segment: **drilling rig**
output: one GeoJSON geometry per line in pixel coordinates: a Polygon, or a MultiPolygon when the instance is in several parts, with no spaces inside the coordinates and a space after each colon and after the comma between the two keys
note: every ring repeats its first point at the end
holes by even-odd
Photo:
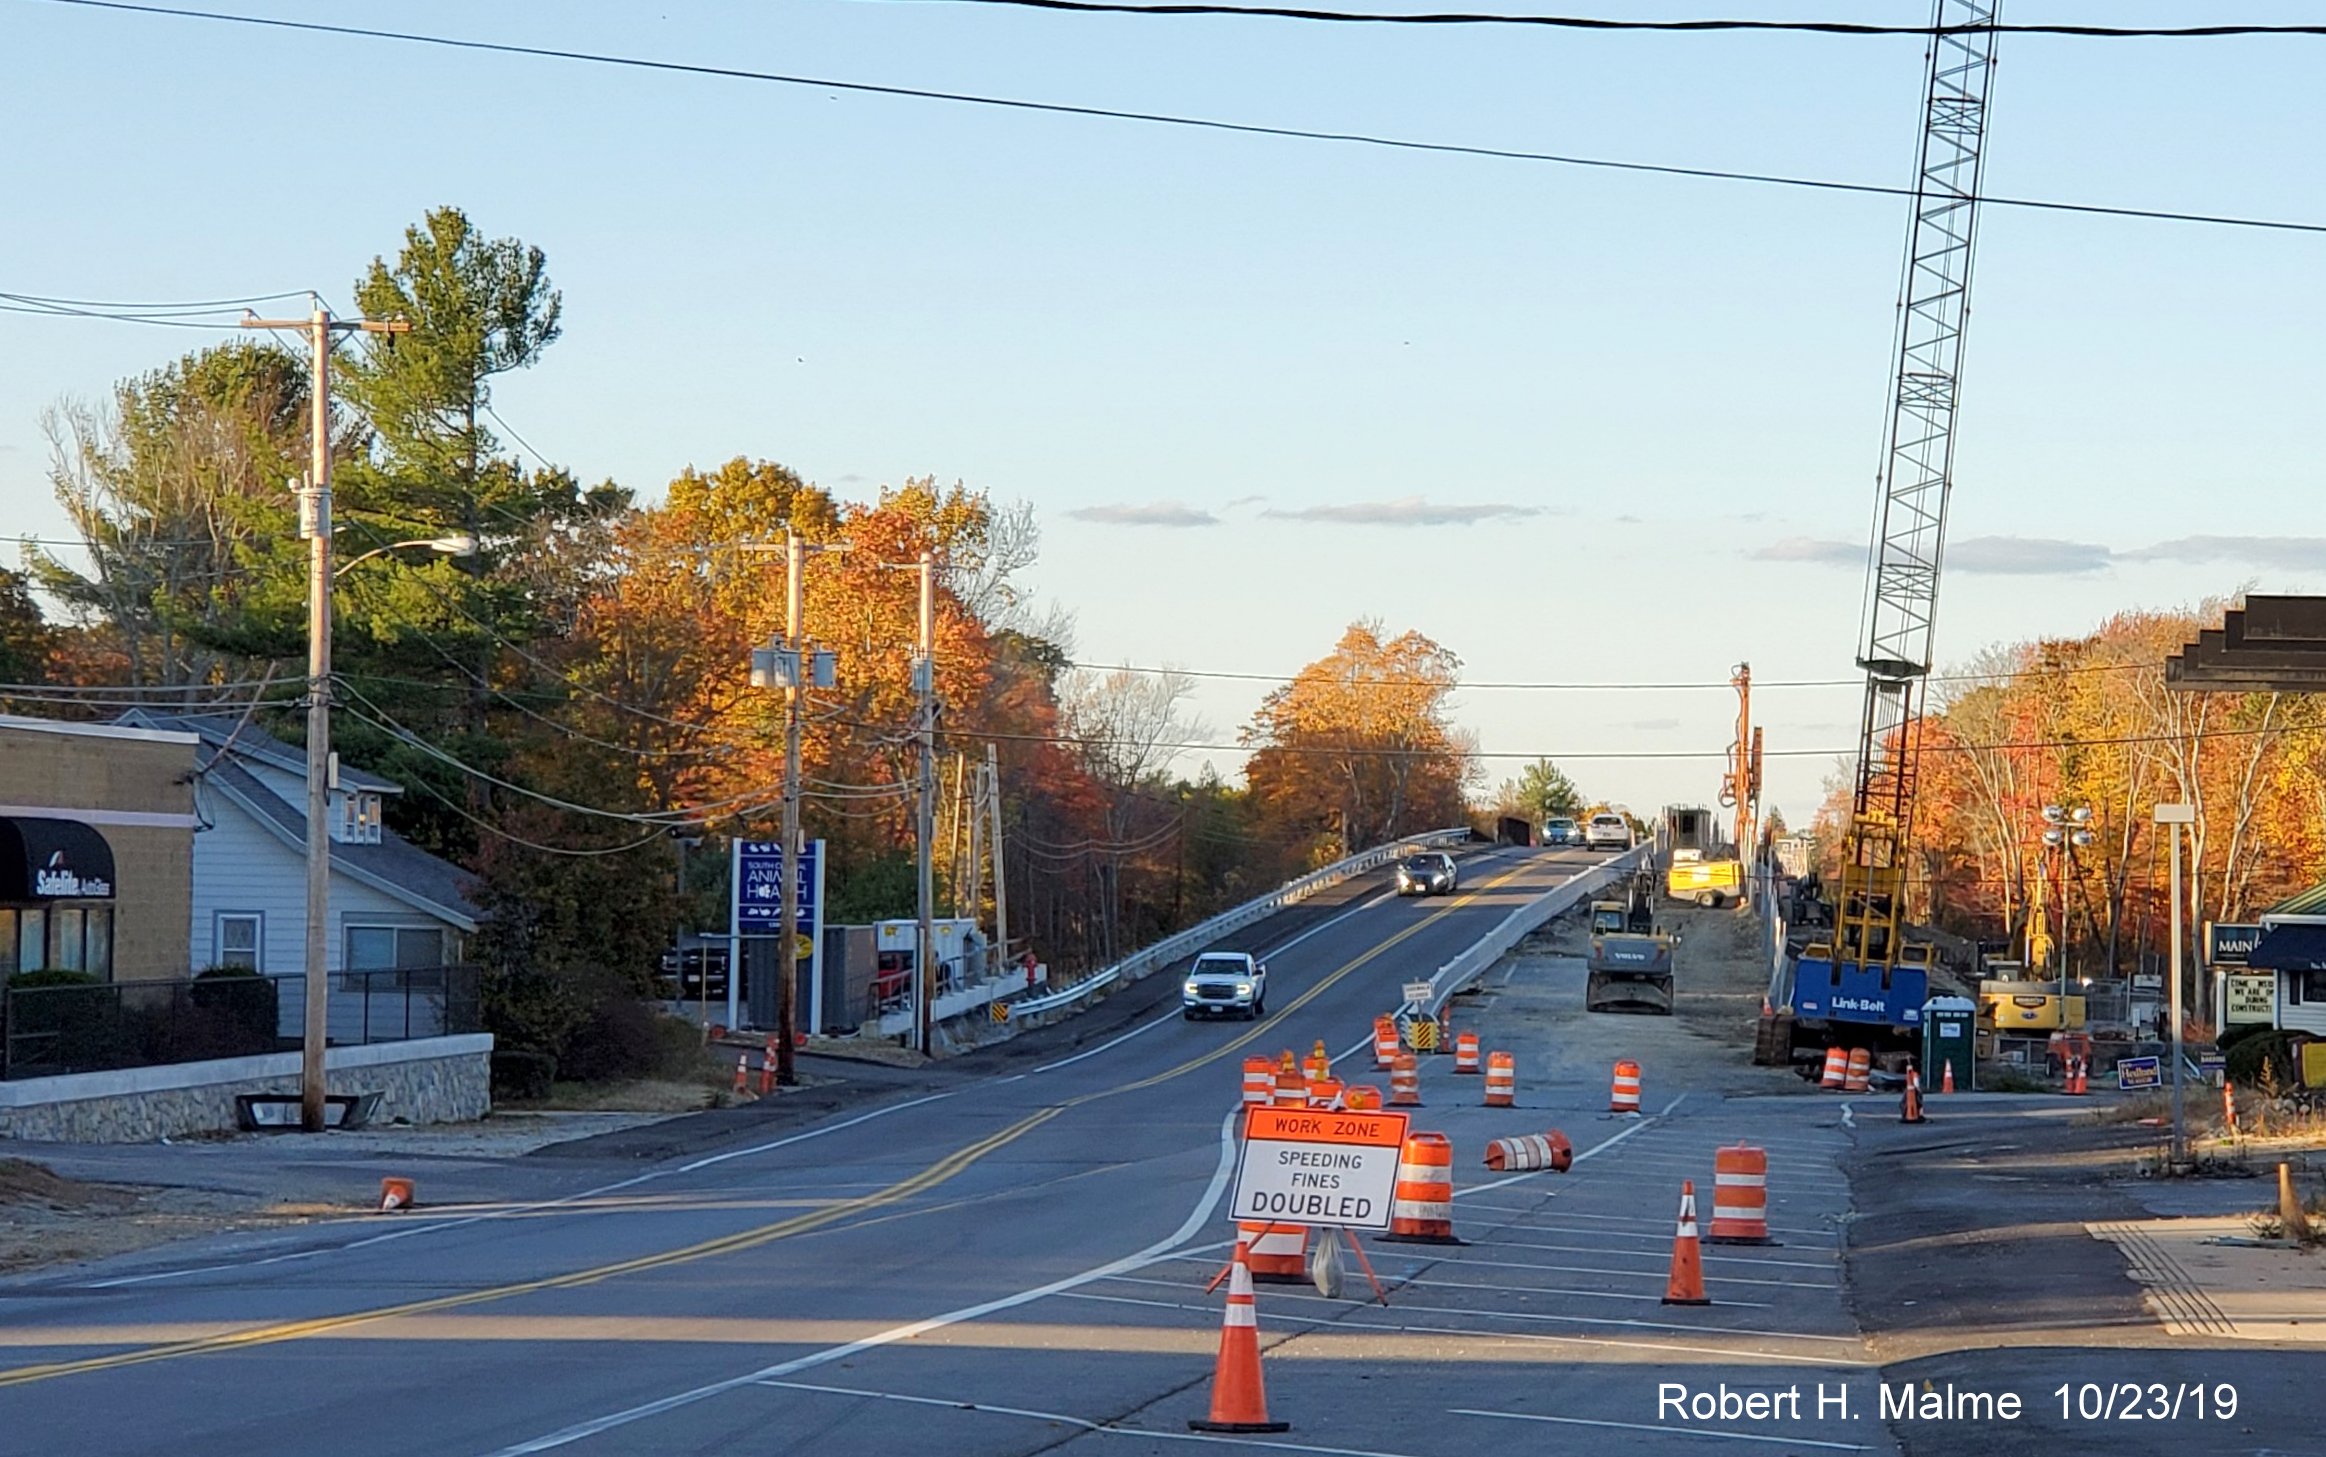
{"type": "Polygon", "coordinates": [[[1894,394],[1884,448],[1858,659],[1866,678],[1854,789],[1833,902],[1831,942],[1811,945],[1777,971],[1770,1001],[1772,1017],[1789,1020],[1787,1050],[1833,1044],[1881,1046],[1918,1037],[1932,959],[1931,947],[1906,941],[1904,918],[1918,768],[1923,687],[1932,666],[1932,643],[1955,447],[1958,401],[2000,0],[1934,0],[1932,35],[1925,68],[1925,104],[1895,343],[1894,394]]]}

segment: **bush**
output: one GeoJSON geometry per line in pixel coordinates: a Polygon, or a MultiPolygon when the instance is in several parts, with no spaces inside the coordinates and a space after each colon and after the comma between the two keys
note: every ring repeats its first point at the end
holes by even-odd
{"type": "Polygon", "coordinates": [[[597,1001],[566,1043],[559,1061],[565,1078],[583,1082],[599,1082],[652,1075],[662,1062],[662,1045],[655,1012],[633,997],[615,995],[597,1001]]]}
{"type": "Polygon", "coordinates": [[[13,973],[9,976],[7,985],[10,990],[17,990],[69,986],[92,986],[102,984],[102,979],[90,973],[66,970],[36,970],[13,973]]]}
{"type": "Polygon", "coordinates": [[[2275,1030],[2265,1023],[2248,1023],[2230,1027],[2222,1031],[2216,1039],[2216,1047],[2225,1054],[2235,1045],[2255,1035],[2270,1033],[2275,1030]]]}
{"type": "Polygon", "coordinates": [[[2270,1079],[2281,1089],[2299,1086],[2298,1060],[2294,1036],[2282,1030],[2263,1028],[2259,1032],[2241,1037],[2229,1045],[2225,1058],[2227,1076],[2232,1082],[2252,1086],[2262,1086],[2266,1069],[2270,1079]]]}
{"type": "Polygon", "coordinates": [[[532,1049],[512,1048],[495,1050],[491,1056],[491,1086],[496,1097],[517,1101],[538,1101],[548,1096],[557,1071],[557,1061],[551,1054],[532,1049]]]}

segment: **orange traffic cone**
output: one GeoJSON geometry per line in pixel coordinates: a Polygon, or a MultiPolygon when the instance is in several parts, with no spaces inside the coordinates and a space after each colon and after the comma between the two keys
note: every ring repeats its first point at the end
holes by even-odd
{"type": "Polygon", "coordinates": [[[379,1212],[392,1212],[410,1208],[415,1202],[414,1182],[407,1178],[390,1176],[382,1179],[379,1212]]]}
{"type": "Polygon", "coordinates": [[[1667,1292],[1661,1302],[1670,1305],[1710,1305],[1704,1283],[1693,1181],[1684,1180],[1667,1292]]]}
{"type": "Polygon", "coordinates": [[[1240,1238],[1235,1246],[1208,1419],[1188,1421],[1191,1431],[1219,1433],[1271,1433],[1289,1431],[1289,1422],[1271,1422],[1267,1414],[1256,1315],[1256,1303],[1246,1243],[1240,1238]]]}
{"type": "Polygon", "coordinates": [[[748,1092],[748,1053],[739,1053],[732,1091],[739,1095],[748,1092]]]}
{"type": "Polygon", "coordinates": [[[1919,1084],[1919,1073],[1913,1064],[1909,1063],[1901,1105],[1900,1122],[1907,1124],[1918,1124],[1925,1121],[1919,1084]]]}
{"type": "Polygon", "coordinates": [[[1951,1060],[1943,1064],[1942,1079],[1940,1090],[1941,1094],[1953,1094],[1956,1090],[1955,1080],[1951,1060]]]}
{"type": "Polygon", "coordinates": [[[776,1085],[777,1063],[774,1040],[771,1038],[762,1060],[758,1091],[761,1096],[772,1095],[776,1085]]]}

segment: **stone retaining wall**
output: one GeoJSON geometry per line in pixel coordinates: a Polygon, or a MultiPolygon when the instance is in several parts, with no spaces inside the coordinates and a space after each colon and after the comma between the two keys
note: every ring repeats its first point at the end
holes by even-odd
{"type": "MultiPolygon", "coordinates": [[[[47,1078],[0,1082],[0,1138],[87,1143],[140,1142],[237,1128],[235,1097],[247,1093],[297,1093],[300,1055],[292,1053],[47,1078]]],[[[490,1112],[490,1034],[476,1034],[329,1049],[326,1080],[331,1093],[381,1092],[374,1120],[432,1123],[477,1120],[490,1112]]]]}

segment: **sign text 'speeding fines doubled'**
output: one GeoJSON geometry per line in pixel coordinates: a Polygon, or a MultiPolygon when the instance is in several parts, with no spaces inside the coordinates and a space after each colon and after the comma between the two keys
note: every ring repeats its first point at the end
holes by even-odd
{"type": "Polygon", "coordinates": [[[1234,1219],[1299,1225],[1386,1229],[1408,1120],[1401,1112],[1350,1113],[1255,1106],[1247,1111],[1246,1135],[1231,1207],[1234,1219]]]}

